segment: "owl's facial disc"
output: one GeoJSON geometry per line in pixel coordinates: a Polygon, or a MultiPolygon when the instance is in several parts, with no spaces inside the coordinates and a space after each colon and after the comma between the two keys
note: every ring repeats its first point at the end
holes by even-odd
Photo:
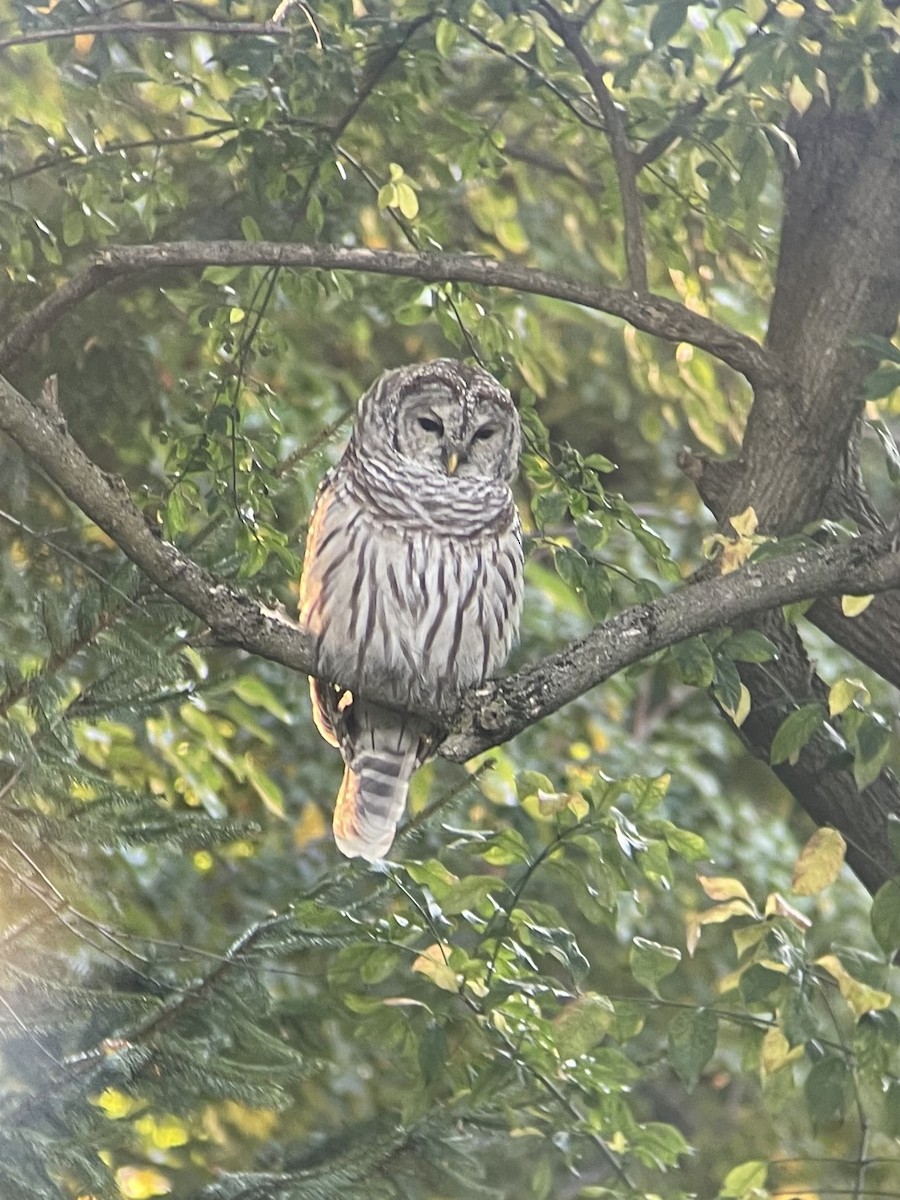
{"type": "Polygon", "coordinates": [[[489,397],[474,403],[463,403],[446,388],[433,386],[408,394],[398,410],[395,449],[404,456],[441,475],[459,478],[506,478],[514,464],[508,461],[512,448],[504,432],[509,426],[505,416],[489,397]]]}

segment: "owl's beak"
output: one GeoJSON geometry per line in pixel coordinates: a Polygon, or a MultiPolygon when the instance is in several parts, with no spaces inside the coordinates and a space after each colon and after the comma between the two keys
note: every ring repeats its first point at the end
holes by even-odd
{"type": "Polygon", "coordinates": [[[460,457],[458,451],[452,450],[446,454],[446,466],[448,473],[452,475],[455,474],[459,464],[460,457]]]}

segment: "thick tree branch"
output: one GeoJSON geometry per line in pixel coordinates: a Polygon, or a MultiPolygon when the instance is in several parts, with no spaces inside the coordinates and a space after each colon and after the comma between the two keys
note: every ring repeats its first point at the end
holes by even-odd
{"type": "Polygon", "coordinates": [[[710,630],[736,623],[803,597],[879,592],[892,587],[900,569],[900,556],[886,538],[860,539],[837,546],[810,550],[749,565],[738,571],[684,586],[650,603],[627,608],[595,628],[590,634],[508,679],[493,682],[467,696],[454,720],[454,731],[441,750],[447,757],[463,760],[511,737],[649,654],[710,630]]]}
{"type": "MultiPolygon", "coordinates": [[[[627,609],[596,628],[591,634],[510,678],[471,692],[450,722],[452,733],[441,752],[458,760],[506,740],[634,662],[687,638],[798,599],[844,592],[875,592],[900,585],[900,553],[883,536],[765,561],[734,573],[683,587],[659,600],[627,609]]],[[[153,583],[206,623],[221,642],[276,661],[302,672],[315,671],[312,640],[292,622],[219,579],[155,533],[133,503],[123,482],[104,473],[90,460],[68,432],[62,414],[49,402],[33,405],[0,376],[0,426],[73,503],[110,536],[153,583]]]]}
{"type": "Polygon", "coordinates": [[[85,453],[69,433],[61,412],[31,404],[0,376],[0,427],[82,512],[104,530],[155,585],[207,623],[224,643],[255,648],[255,652],[306,672],[312,661],[311,640],[292,624],[219,579],[170,544],[160,539],[131,500],[124,482],[103,472],[85,453]]]}
{"type": "Polygon", "coordinates": [[[604,80],[605,66],[593,58],[582,40],[580,23],[566,18],[544,0],[540,0],[538,6],[549,26],[560,38],[577,63],[596,100],[605,123],[606,132],[615,166],[623,214],[624,244],[628,279],[633,289],[641,294],[647,290],[647,264],[644,240],[642,203],[637,187],[637,177],[641,165],[630,144],[623,114],[615,102],[604,80]]]}
{"type": "Polygon", "coordinates": [[[786,170],[786,208],[775,290],[767,332],[767,346],[779,367],[770,384],[756,388],[741,452],[742,470],[736,474],[724,511],[731,515],[753,504],[763,530],[783,535],[823,516],[827,495],[861,409],[862,380],[871,368],[870,358],[855,345],[855,339],[871,332],[890,337],[896,327],[900,293],[900,98],[892,95],[873,110],[848,112],[816,102],[792,126],[800,161],[786,170]]]}
{"type": "MultiPolygon", "coordinates": [[[[887,681],[900,688],[900,591],[889,591],[877,596],[863,613],[851,619],[844,616],[837,598],[829,597],[818,600],[805,614],[809,621],[887,681]]],[[[726,506],[733,478],[740,468],[737,462],[708,460],[685,450],[679,457],[679,465],[696,487],[702,500],[718,520],[723,521],[728,517],[726,506]]],[[[886,526],[874,509],[859,478],[844,480],[829,491],[829,502],[824,514],[828,519],[839,520],[849,516],[858,523],[861,531],[876,535],[886,532],[886,526]]]]}
{"type": "Polygon", "coordinates": [[[663,296],[589,284],[537,269],[477,255],[453,253],[427,253],[268,242],[209,241],[114,247],[102,251],[93,263],[52,293],[18,324],[0,344],[0,370],[6,370],[44,332],[70,308],[114,280],[139,275],[156,268],[265,265],[301,269],[343,270],[419,279],[424,283],[455,282],[502,288],[563,300],[623,319],[643,331],[671,342],[687,342],[710,353],[757,385],[771,378],[773,369],[768,353],[755,340],[694,312],[678,302],[663,296]]]}

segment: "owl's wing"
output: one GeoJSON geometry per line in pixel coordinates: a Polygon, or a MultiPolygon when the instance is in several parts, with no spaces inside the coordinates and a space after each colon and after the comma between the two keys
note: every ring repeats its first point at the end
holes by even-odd
{"type": "Polygon", "coordinates": [[[342,690],[334,685],[310,677],[309,681],[313,715],[315,725],[323,739],[336,748],[340,748],[340,741],[335,728],[340,715],[338,707],[342,690]]]}

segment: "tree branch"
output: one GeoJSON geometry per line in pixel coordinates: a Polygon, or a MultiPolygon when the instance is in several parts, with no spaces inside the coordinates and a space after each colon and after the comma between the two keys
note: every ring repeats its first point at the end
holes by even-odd
{"type": "Polygon", "coordinates": [[[463,760],[510,738],[637,661],[688,638],[726,626],[805,597],[881,592],[893,587],[900,574],[900,554],[886,537],[860,539],[827,548],[814,547],[796,554],[768,559],[731,573],[684,586],[652,602],[629,607],[605,621],[586,636],[507,679],[490,683],[465,697],[441,753],[455,760],[463,760]]]}
{"type": "Polygon", "coordinates": [[[247,648],[301,671],[309,671],[313,659],[311,639],[288,620],[220,580],[169,543],[160,539],[134,504],[122,479],[105,474],[85,453],[69,433],[61,413],[32,405],[0,376],[0,427],[81,511],[105,531],[154,584],[207,623],[224,643],[247,648]]]}
{"type": "Polygon", "coordinates": [[[62,151],[54,155],[43,155],[27,167],[5,173],[4,168],[0,163],[0,181],[7,185],[31,177],[44,171],[71,164],[91,162],[101,157],[148,148],[159,150],[179,145],[194,144],[219,137],[238,130],[235,124],[223,121],[207,131],[184,135],[152,137],[130,141],[111,142],[101,147],[93,154],[84,151],[70,152],[62,151]]]}
{"type": "Polygon", "coordinates": [[[525,57],[507,49],[484,34],[473,25],[467,24],[462,27],[481,45],[502,57],[537,80],[541,86],[545,87],[558,98],[580,123],[591,129],[603,131],[604,127],[600,121],[589,117],[579,109],[579,97],[571,96],[525,57]]]}
{"type": "Polygon", "coordinates": [[[561,39],[578,64],[596,100],[605,123],[606,133],[615,166],[623,214],[624,242],[628,279],[635,292],[647,292],[647,265],[644,241],[642,202],[636,185],[640,163],[630,144],[622,111],[614,100],[603,78],[605,67],[591,56],[582,40],[579,23],[566,18],[544,0],[540,0],[538,6],[549,26],[561,39]]]}
{"type": "Polygon", "coordinates": [[[100,253],[92,264],[48,296],[0,342],[0,370],[6,370],[35,340],[70,308],[114,280],[159,268],[263,265],[309,269],[343,270],[419,279],[425,283],[456,282],[503,288],[566,301],[623,319],[642,331],[672,342],[688,342],[726,363],[756,385],[771,378],[774,370],[769,354],[753,339],[688,309],[677,301],[653,294],[638,294],[628,289],[597,286],[534,268],[470,254],[407,252],[286,243],[222,241],[110,247],[100,253]]]}
{"type": "MultiPolygon", "coordinates": [[[[503,742],[636,661],[677,642],[789,602],[844,592],[877,592],[900,585],[900,554],[884,535],[752,564],[728,575],[685,586],[653,602],[628,608],[593,630],[591,634],[508,679],[488,684],[465,697],[456,715],[432,714],[445,720],[452,731],[441,752],[458,761],[503,742]]],[[[294,623],[218,578],[154,532],[131,499],[122,480],[107,475],[88,458],[69,433],[60,412],[47,405],[33,405],[0,376],[0,429],[4,430],[78,508],[108,534],[153,583],[206,623],[220,642],[279,662],[304,674],[315,671],[313,640],[294,623]]]]}
{"type": "Polygon", "coordinates": [[[170,22],[162,21],[124,21],[120,22],[95,22],[69,27],[34,30],[0,39],[0,52],[12,47],[81,36],[105,36],[121,34],[150,34],[162,37],[176,37],[188,34],[206,34],[210,36],[239,36],[256,35],[281,37],[288,36],[290,32],[280,24],[273,22],[213,22],[183,21],[170,22]]]}

